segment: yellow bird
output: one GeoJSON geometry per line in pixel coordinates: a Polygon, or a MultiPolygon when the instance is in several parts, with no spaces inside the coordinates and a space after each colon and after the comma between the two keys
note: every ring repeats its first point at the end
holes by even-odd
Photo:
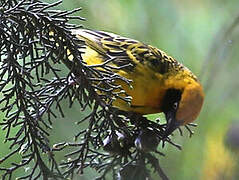
{"type": "Polygon", "coordinates": [[[123,77],[132,80],[132,88],[121,82],[119,83],[129,96],[133,97],[130,105],[124,101],[119,99],[115,100],[113,105],[124,111],[135,112],[143,115],[164,112],[167,121],[167,125],[165,133],[165,137],[172,133],[175,129],[181,125],[185,125],[194,121],[199,114],[204,100],[204,94],[202,86],[196,76],[187,68],[173,58],[169,56],[164,52],[154,47],[129,38],[123,37],[115,34],[102,31],[96,31],[83,29],[79,29],[72,32],[81,40],[85,41],[85,48],[81,50],[83,60],[89,65],[101,64],[110,57],[116,58],[112,63],[116,67],[132,64],[131,65],[114,71],[123,77]]]}

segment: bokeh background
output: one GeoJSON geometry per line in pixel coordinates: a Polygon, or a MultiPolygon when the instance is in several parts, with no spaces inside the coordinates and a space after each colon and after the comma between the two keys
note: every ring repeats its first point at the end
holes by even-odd
{"type": "MultiPolygon", "coordinates": [[[[239,0],[198,0],[196,1],[188,0],[102,0],[63,0],[63,4],[59,8],[68,10],[80,7],[83,9],[79,14],[87,20],[81,24],[86,28],[109,31],[124,36],[133,38],[157,47],[163,50],[191,69],[201,80],[206,92],[206,97],[202,112],[196,122],[199,126],[195,129],[195,134],[191,139],[185,131],[183,138],[177,132],[173,138],[175,142],[182,145],[183,150],[179,151],[174,147],[169,145],[162,149],[159,145],[158,149],[166,154],[166,157],[159,157],[161,166],[169,177],[173,180],[222,180],[239,179],[238,170],[238,158],[237,147],[232,145],[235,141],[226,141],[231,134],[235,135],[237,133],[228,133],[228,129],[235,127],[239,121],[239,22],[238,18],[239,12],[239,0]]],[[[53,129],[51,133],[51,142],[72,141],[74,136],[81,127],[75,126],[74,122],[78,121],[87,112],[81,112],[76,103],[70,110],[66,102],[65,109],[66,114],[65,118],[58,118],[54,120],[53,129]]],[[[96,174],[94,170],[88,170],[84,175],[80,175],[75,179],[85,180],[92,179],[96,174]]],[[[0,152],[0,158],[8,152],[8,144],[2,144],[0,152]]],[[[2,143],[4,138],[3,133],[1,133],[0,140],[2,143]]],[[[28,168],[18,171],[23,174],[28,168]]],[[[59,155],[59,160],[64,155],[59,155]]],[[[62,70],[67,71],[63,66],[62,70]]],[[[155,179],[160,178],[155,175],[155,179]]],[[[0,117],[1,121],[4,117],[0,117]]]]}

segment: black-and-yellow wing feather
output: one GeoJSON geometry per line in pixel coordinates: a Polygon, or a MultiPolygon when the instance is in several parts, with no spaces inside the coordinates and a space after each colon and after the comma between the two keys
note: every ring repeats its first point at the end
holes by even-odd
{"type": "Polygon", "coordinates": [[[182,65],[175,60],[164,52],[154,47],[145,44],[135,40],[116,35],[116,34],[100,31],[95,31],[82,29],[72,32],[75,34],[87,44],[85,45],[89,47],[93,50],[97,52],[102,56],[102,60],[112,57],[116,59],[113,63],[118,66],[124,66],[128,64],[132,65],[124,69],[128,71],[133,71],[136,66],[143,65],[145,69],[146,67],[158,73],[164,74],[169,71],[170,67],[175,66],[182,67],[182,65]]]}

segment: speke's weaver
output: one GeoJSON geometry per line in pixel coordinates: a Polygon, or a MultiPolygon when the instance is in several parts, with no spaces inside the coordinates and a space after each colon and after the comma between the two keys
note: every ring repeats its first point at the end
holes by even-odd
{"type": "Polygon", "coordinates": [[[109,56],[116,59],[111,63],[115,66],[123,66],[129,64],[133,65],[114,71],[123,77],[132,80],[132,89],[126,83],[120,82],[119,83],[129,96],[133,97],[130,105],[121,99],[116,99],[113,104],[115,106],[121,110],[125,111],[138,113],[143,115],[164,112],[167,122],[166,130],[164,136],[166,137],[181,125],[185,125],[194,121],[199,114],[204,100],[204,94],[202,86],[197,78],[189,69],[161,50],[149,45],[147,45],[136,40],[131,39],[114,34],[102,31],[96,31],[83,29],[79,29],[72,32],[81,40],[85,42],[85,48],[81,49],[83,60],[89,65],[102,64],[109,56]]]}

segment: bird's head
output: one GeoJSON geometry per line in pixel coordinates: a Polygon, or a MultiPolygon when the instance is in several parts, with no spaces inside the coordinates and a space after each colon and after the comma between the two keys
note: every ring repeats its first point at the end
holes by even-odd
{"type": "Polygon", "coordinates": [[[167,124],[166,130],[164,134],[164,137],[166,137],[172,133],[175,129],[181,125],[185,125],[192,122],[196,119],[200,112],[204,99],[204,95],[202,87],[199,82],[195,81],[193,83],[189,83],[182,89],[176,89],[172,88],[167,90],[165,96],[164,95],[163,112],[164,112],[166,116],[167,124]]]}

